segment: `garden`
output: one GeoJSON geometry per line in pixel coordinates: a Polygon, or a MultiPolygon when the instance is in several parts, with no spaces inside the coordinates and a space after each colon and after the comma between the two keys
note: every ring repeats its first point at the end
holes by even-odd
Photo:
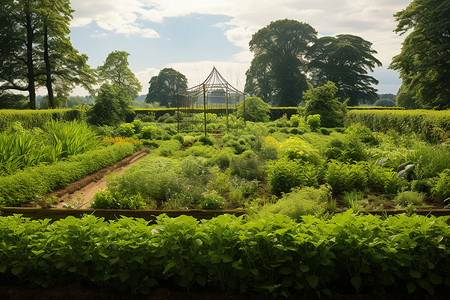
{"type": "Polygon", "coordinates": [[[141,210],[169,212],[175,210],[246,211],[244,216],[223,215],[207,220],[186,216],[170,218],[161,213],[154,222],[124,217],[113,220],[92,216],[54,220],[33,220],[17,215],[0,217],[0,278],[7,283],[17,283],[34,287],[46,287],[73,282],[84,285],[140,294],[147,294],[160,285],[188,291],[200,288],[217,288],[226,293],[244,293],[253,292],[275,296],[308,295],[312,297],[349,293],[382,295],[391,292],[439,294],[449,285],[449,236],[448,217],[419,216],[414,213],[426,209],[446,212],[450,195],[449,113],[445,111],[439,112],[392,110],[350,110],[339,119],[319,114],[305,114],[309,107],[275,113],[255,100],[254,110],[249,100],[245,113],[238,109],[226,119],[219,114],[207,113],[207,135],[203,131],[203,113],[192,116],[198,121],[191,132],[178,131],[176,111],[139,110],[132,122],[114,126],[91,126],[79,116],[68,120],[59,117],[43,122],[32,122],[23,118],[5,122],[0,137],[0,207],[18,206],[49,207],[61,201],[56,197],[46,197],[51,193],[144,149],[149,154],[121,174],[112,174],[107,177],[107,185],[93,196],[89,211],[116,210],[141,210]],[[406,214],[387,216],[381,213],[397,209],[406,214]],[[367,214],[381,212],[379,216],[367,214]]]}

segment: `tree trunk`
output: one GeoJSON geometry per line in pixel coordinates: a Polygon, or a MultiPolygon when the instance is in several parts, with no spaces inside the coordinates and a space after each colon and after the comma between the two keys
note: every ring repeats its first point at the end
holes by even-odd
{"type": "Polygon", "coordinates": [[[35,82],[35,78],[33,60],[33,45],[34,33],[32,27],[31,14],[29,9],[25,9],[26,24],[27,36],[26,46],[27,50],[27,71],[28,87],[30,104],[30,109],[36,109],[36,99],[35,82]]]}
{"type": "Polygon", "coordinates": [[[48,27],[46,23],[44,26],[44,58],[46,73],[46,85],[48,93],[49,108],[55,108],[54,96],[53,92],[51,74],[51,68],[49,56],[48,35],[48,27]]]}

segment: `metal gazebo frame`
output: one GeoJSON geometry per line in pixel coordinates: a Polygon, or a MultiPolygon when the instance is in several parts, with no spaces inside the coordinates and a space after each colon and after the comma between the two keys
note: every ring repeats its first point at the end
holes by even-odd
{"type": "Polygon", "coordinates": [[[212,71],[204,81],[200,84],[190,88],[183,92],[177,95],[177,113],[178,133],[182,129],[180,128],[189,124],[189,120],[193,121],[193,113],[198,112],[203,110],[203,124],[205,136],[207,135],[207,110],[213,108],[225,108],[226,122],[226,128],[228,132],[229,126],[228,116],[230,110],[236,108],[239,101],[244,101],[244,112],[245,110],[245,97],[244,93],[240,91],[227,82],[227,81],[218,71],[214,66],[212,71]]]}

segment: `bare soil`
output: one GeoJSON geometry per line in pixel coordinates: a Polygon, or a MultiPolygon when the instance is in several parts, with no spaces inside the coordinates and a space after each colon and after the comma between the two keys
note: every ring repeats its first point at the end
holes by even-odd
{"type": "Polygon", "coordinates": [[[61,208],[72,208],[83,209],[88,208],[93,199],[93,196],[101,189],[106,187],[106,178],[108,175],[115,174],[121,175],[127,169],[136,164],[139,160],[148,154],[143,150],[131,155],[111,166],[104,168],[97,172],[87,176],[76,182],[71,184],[65,188],[46,195],[45,199],[56,197],[61,200],[54,207],[61,208]]]}

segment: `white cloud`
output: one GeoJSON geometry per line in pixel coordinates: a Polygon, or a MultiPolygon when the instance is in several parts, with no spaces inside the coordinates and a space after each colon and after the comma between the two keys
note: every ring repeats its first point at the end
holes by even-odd
{"type": "MultiPolygon", "coordinates": [[[[380,0],[374,1],[362,0],[259,0],[109,0],[87,1],[83,0],[72,0],[72,7],[75,11],[71,26],[87,26],[92,23],[96,23],[103,30],[125,35],[139,35],[145,38],[157,38],[161,36],[152,28],[146,27],[141,24],[162,23],[167,19],[197,14],[229,16],[228,22],[219,22],[215,25],[222,29],[229,42],[242,49],[230,59],[238,65],[241,75],[231,75],[240,78],[242,88],[245,82],[244,74],[253,56],[248,49],[248,43],[254,33],[274,21],[285,18],[298,20],[309,24],[319,32],[319,36],[343,34],[355,34],[373,43],[373,48],[379,53],[375,56],[383,63],[382,69],[386,70],[394,55],[400,52],[401,42],[404,37],[397,36],[392,30],[397,26],[393,14],[405,8],[411,0],[380,0]]],[[[204,71],[203,66],[210,62],[180,63],[172,64],[184,69],[190,83],[204,79],[212,67],[210,64],[204,71]]],[[[233,64],[224,62],[228,67],[233,64]]],[[[164,36],[165,41],[171,36],[164,36]]]]}

